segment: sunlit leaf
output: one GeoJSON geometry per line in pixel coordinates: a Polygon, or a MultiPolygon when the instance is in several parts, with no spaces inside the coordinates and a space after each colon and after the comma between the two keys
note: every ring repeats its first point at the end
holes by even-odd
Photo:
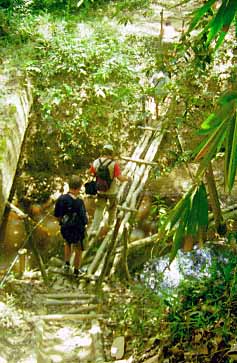
{"type": "Polygon", "coordinates": [[[212,160],[211,159],[217,151],[220,146],[219,145],[223,138],[225,132],[226,126],[225,120],[221,122],[221,123],[214,131],[209,137],[202,148],[198,153],[195,158],[195,161],[199,161],[202,158],[206,156],[206,154],[208,154],[207,159],[210,160],[212,160]]]}
{"type": "Polygon", "coordinates": [[[198,9],[193,13],[194,17],[191,22],[188,29],[188,32],[191,32],[196,26],[203,16],[210,10],[212,6],[216,1],[217,0],[209,0],[208,2],[204,4],[201,8],[198,9]]]}
{"type": "Polygon", "coordinates": [[[220,47],[223,42],[224,39],[226,35],[226,31],[221,31],[221,32],[215,46],[215,50],[216,50],[220,47]]]}
{"type": "MultiPolygon", "coordinates": [[[[207,38],[205,46],[209,46],[214,39],[217,39],[216,43],[215,50],[219,48],[223,41],[228,31],[231,24],[234,20],[236,15],[237,9],[237,0],[222,0],[221,6],[219,8],[216,13],[203,29],[201,34],[206,34],[207,38]]],[[[204,18],[208,13],[212,12],[212,5],[218,1],[216,0],[208,0],[204,5],[193,12],[193,18],[190,23],[188,30],[189,34],[194,28],[198,27],[198,25],[204,18]]]]}
{"type": "Polygon", "coordinates": [[[213,113],[208,116],[208,117],[201,125],[201,129],[198,133],[198,134],[202,134],[209,133],[211,129],[213,129],[217,127],[221,122],[222,120],[220,118],[219,119],[215,113],[213,113]]]}
{"type": "Polygon", "coordinates": [[[220,96],[218,100],[218,104],[221,105],[230,104],[231,101],[237,101],[237,92],[235,91],[230,91],[226,92],[222,95],[220,96]]]}

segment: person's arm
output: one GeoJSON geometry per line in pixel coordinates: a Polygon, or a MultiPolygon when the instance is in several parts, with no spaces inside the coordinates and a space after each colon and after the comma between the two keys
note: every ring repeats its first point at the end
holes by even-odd
{"type": "Polygon", "coordinates": [[[60,196],[56,202],[54,210],[54,215],[57,219],[60,225],[61,221],[63,214],[62,209],[63,211],[62,199],[60,196]]]}
{"type": "Polygon", "coordinates": [[[83,224],[85,227],[88,223],[88,218],[87,213],[84,202],[81,198],[81,203],[80,208],[81,212],[81,216],[83,223],[83,224]]]}
{"type": "Polygon", "coordinates": [[[133,179],[131,177],[120,174],[117,178],[120,182],[130,181],[133,179]]]}
{"type": "Polygon", "coordinates": [[[131,177],[123,175],[122,175],[119,164],[117,163],[115,163],[114,168],[114,177],[115,177],[121,182],[130,181],[132,180],[131,177]]]}

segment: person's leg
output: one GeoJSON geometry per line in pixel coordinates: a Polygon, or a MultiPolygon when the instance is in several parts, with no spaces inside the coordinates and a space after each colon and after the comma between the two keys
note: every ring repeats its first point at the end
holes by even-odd
{"type": "Polygon", "coordinates": [[[80,245],[81,244],[78,244],[74,246],[75,253],[74,264],[74,268],[79,269],[81,260],[82,251],[80,245]]]}
{"type": "Polygon", "coordinates": [[[109,197],[109,205],[108,209],[109,217],[108,222],[109,226],[113,225],[114,222],[116,218],[117,210],[117,196],[113,196],[109,197]]]}
{"type": "Polygon", "coordinates": [[[70,268],[70,264],[71,250],[71,245],[67,242],[65,242],[64,247],[64,263],[65,261],[64,268],[65,272],[68,272],[70,268]]]}
{"type": "Polygon", "coordinates": [[[96,204],[96,207],[93,220],[89,230],[88,233],[88,237],[97,235],[99,232],[100,224],[103,218],[104,211],[106,206],[107,200],[106,198],[100,197],[98,196],[96,204]]]}
{"type": "Polygon", "coordinates": [[[66,264],[67,262],[70,263],[71,251],[71,245],[69,243],[65,242],[64,247],[64,259],[66,264]]]}
{"type": "Polygon", "coordinates": [[[81,245],[79,244],[78,244],[74,245],[75,256],[74,259],[74,274],[78,275],[79,271],[79,269],[81,261],[82,252],[81,245]]]}

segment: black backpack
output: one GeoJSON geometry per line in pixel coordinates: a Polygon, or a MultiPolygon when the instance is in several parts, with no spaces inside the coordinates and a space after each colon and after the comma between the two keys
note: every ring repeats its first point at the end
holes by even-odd
{"type": "Polygon", "coordinates": [[[100,164],[96,171],[96,186],[98,191],[106,192],[109,189],[113,179],[112,179],[110,175],[109,166],[113,161],[113,160],[106,159],[102,162],[100,158],[99,161],[100,164]]]}
{"type": "Polygon", "coordinates": [[[97,188],[96,181],[92,180],[94,181],[92,181],[85,183],[84,188],[85,186],[85,193],[88,195],[96,195],[97,193],[97,188]]]}
{"type": "Polygon", "coordinates": [[[80,222],[80,217],[77,212],[74,211],[74,208],[73,204],[74,204],[73,198],[70,203],[70,204],[67,205],[67,213],[63,215],[62,219],[61,217],[60,225],[63,227],[77,227],[80,222]]]}

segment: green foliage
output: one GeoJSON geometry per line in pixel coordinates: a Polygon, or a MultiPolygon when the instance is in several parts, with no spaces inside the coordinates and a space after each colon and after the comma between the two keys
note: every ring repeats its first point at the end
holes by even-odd
{"type": "MultiPolygon", "coordinates": [[[[178,289],[177,294],[170,299],[168,319],[170,323],[171,335],[173,344],[181,340],[186,342],[189,347],[195,346],[195,336],[200,329],[204,332],[208,333],[210,341],[213,341],[215,336],[222,336],[221,343],[224,350],[224,345],[228,347],[228,343],[236,329],[236,310],[234,301],[236,300],[237,294],[236,255],[226,249],[225,251],[215,252],[213,257],[211,266],[208,274],[204,281],[197,278],[190,277],[182,282],[178,289]]],[[[218,352],[218,346],[214,349],[218,352]]]]}
{"type": "Polygon", "coordinates": [[[203,18],[209,14],[212,14],[212,18],[208,21],[206,25],[202,31],[203,34],[206,34],[206,38],[205,45],[209,46],[213,40],[217,40],[216,41],[215,49],[219,48],[223,41],[228,31],[230,26],[234,19],[237,12],[237,2],[234,0],[223,0],[221,5],[214,14],[213,5],[218,3],[217,0],[209,0],[201,7],[194,11],[192,20],[189,27],[188,31],[189,33],[200,24],[201,21],[203,21],[203,18]]]}
{"type": "Polygon", "coordinates": [[[0,5],[0,7],[7,9],[9,14],[19,12],[25,11],[26,9],[30,9],[33,11],[37,10],[44,11],[53,11],[57,10],[64,11],[73,11],[77,10],[81,7],[89,8],[91,6],[95,4],[100,4],[106,1],[98,0],[34,0],[30,1],[22,0],[3,0],[0,5]]]}
{"type": "Polygon", "coordinates": [[[65,170],[65,165],[75,168],[81,168],[88,167],[90,159],[98,155],[105,140],[114,144],[118,149],[124,147],[128,143],[135,131],[133,122],[140,111],[140,95],[141,89],[138,83],[138,74],[133,72],[137,58],[137,49],[130,48],[129,43],[119,41],[117,35],[112,28],[105,23],[100,24],[87,22],[81,25],[81,31],[87,32],[88,36],[77,39],[71,29],[64,28],[48,29],[49,33],[55,31],[55,36],[44,41],[40,37],[37,49],[36,58],[26,65],[26,69],[34,82],[35,106],[42,122],[38,126],[37,136],[35,135],[35,147],[39,150],[46,145],[52,144],[51,139],[55,139],[55,145],[51,147],[51,155],[55,168],[62,166],[65,170]]]}
{"type": "Polygon", "coordinates": [[[147,340],[153,337],[154,331],[161,338],[165,335],[165,331],[163,331],[162,326],[166,308],[164,300],[159,296],[143,285],[138,283],[130,288],[124,297],[125,301],[121,302],[119,308],[117,305],[111,304],[112,314],[113,319],[117,321],[117,330],[121,334],[126,335],[132,339],[132,345],[134,349],[143,348],[147,340]],[[142,342],[139,337],[143,336],[142,342]],[[116,310],[113,310],[116,305],[116,310]]]}
{"type": "Polygon", "coordinates": [[[213,159],[223,146],[225,147],[225,164],[224,166],[225,184],[231,192],[235,179],[237,164],[237,151],[236,147],[237,143],[237,122],[236,118],[237,104],[237,91],[230,91],[225,93],[219,98],[217,110],[208,117],[202,124],[199,134],[207,136],[194,152],[196,162],[197,161],[201,160],[197,176],[204,172],[209,162],[213,159]]]}
{"type": "Polygon", "coordinates": [[[163,225],[159,232],[159,237],[167,239],[173,235],[173,242],[171,251],[170,256],[170,263],[172,262],[181,246],[185,237],[190,237],[199,241],[203,239],[203,234],[206,230],[208,226],[208,205],[206,189],[204,184],[200,182],[200,185],[194,185],[183,197],[176,205],[167,216],[163,225]]]}

